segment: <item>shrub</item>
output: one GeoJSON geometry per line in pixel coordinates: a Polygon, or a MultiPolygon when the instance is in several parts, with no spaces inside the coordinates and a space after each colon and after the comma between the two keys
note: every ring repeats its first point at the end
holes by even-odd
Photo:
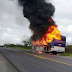
{"type": "Polygon", "coordinates": [[[71,53],[72,55],[72,45],[67,45],[66,48],[66,53],[71,53]]]}

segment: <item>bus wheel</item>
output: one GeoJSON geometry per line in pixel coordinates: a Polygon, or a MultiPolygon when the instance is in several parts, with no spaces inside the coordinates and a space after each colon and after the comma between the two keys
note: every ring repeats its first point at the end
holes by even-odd
{"type": "Polygon", "coordinates": [[[45,53],[48,54],[48,52],[45,53]]]}
{"type": "Polygon", "coordinates": [[[53,55],[57,55],[57,52],[53,52],[53,55]]]}

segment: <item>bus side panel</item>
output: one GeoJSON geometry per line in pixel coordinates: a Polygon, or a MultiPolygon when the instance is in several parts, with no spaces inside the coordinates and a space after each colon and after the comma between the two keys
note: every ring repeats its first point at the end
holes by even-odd
{"type": "Polygon", "coordinates": [[[32,50],[36,52],[40,52],[38,51],[44,52],[44,47],[43,46],[39,46],[35,45],[37,46],[32,46],[32,50]]]}
{"type": "Polygon", "coordinates": [[[40,51],[43,52],[44,51],[44,47],[36,47],[36,51],[40,51]]]}
{"type": "Polygon", "coordinates": [[[52,49],[48,51],[50,52],[54,52],[52,51],[59,52],[65,52],[65,47],[54,46],[51,48],[52,49]]]}

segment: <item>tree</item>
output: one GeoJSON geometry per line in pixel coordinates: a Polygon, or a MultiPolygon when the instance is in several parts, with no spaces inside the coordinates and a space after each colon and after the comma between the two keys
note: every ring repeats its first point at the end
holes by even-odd
{"type": "Polygon", "coordinates": [[[31,46],[32,44],[31,40],[29,38],[27,41],[23,41],[24,45],[27,46],[31,46]]]}

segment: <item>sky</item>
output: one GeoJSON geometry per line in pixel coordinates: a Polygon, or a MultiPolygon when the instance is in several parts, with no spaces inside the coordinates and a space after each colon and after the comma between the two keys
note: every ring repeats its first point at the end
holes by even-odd
{"type": "MultiPolygon", "coordinates": [[[[30,24],[27,19],[23,17],[22,11],[22,7],[19,7],[18,5],[18,1],[16,0],[0,0],[0,45],[7,44],[7,43],[22,44],[22,41],[25,40],[30,39],[30,38],[32,34],[31,30],[29,28],[29,24],[30,24]]],[[[49,1],[52,2],[56,9],[55,13],[53,17],[53,18],[57,25],[59,30],[62,35],[66,36],[67,40],[65,41],[69,44],[72,44],[72,8],[71,10],[72,4],[72,0],[53,0],[49,1]]],[[[49,0],[45,0],[47,1],[49,0]]]]}

